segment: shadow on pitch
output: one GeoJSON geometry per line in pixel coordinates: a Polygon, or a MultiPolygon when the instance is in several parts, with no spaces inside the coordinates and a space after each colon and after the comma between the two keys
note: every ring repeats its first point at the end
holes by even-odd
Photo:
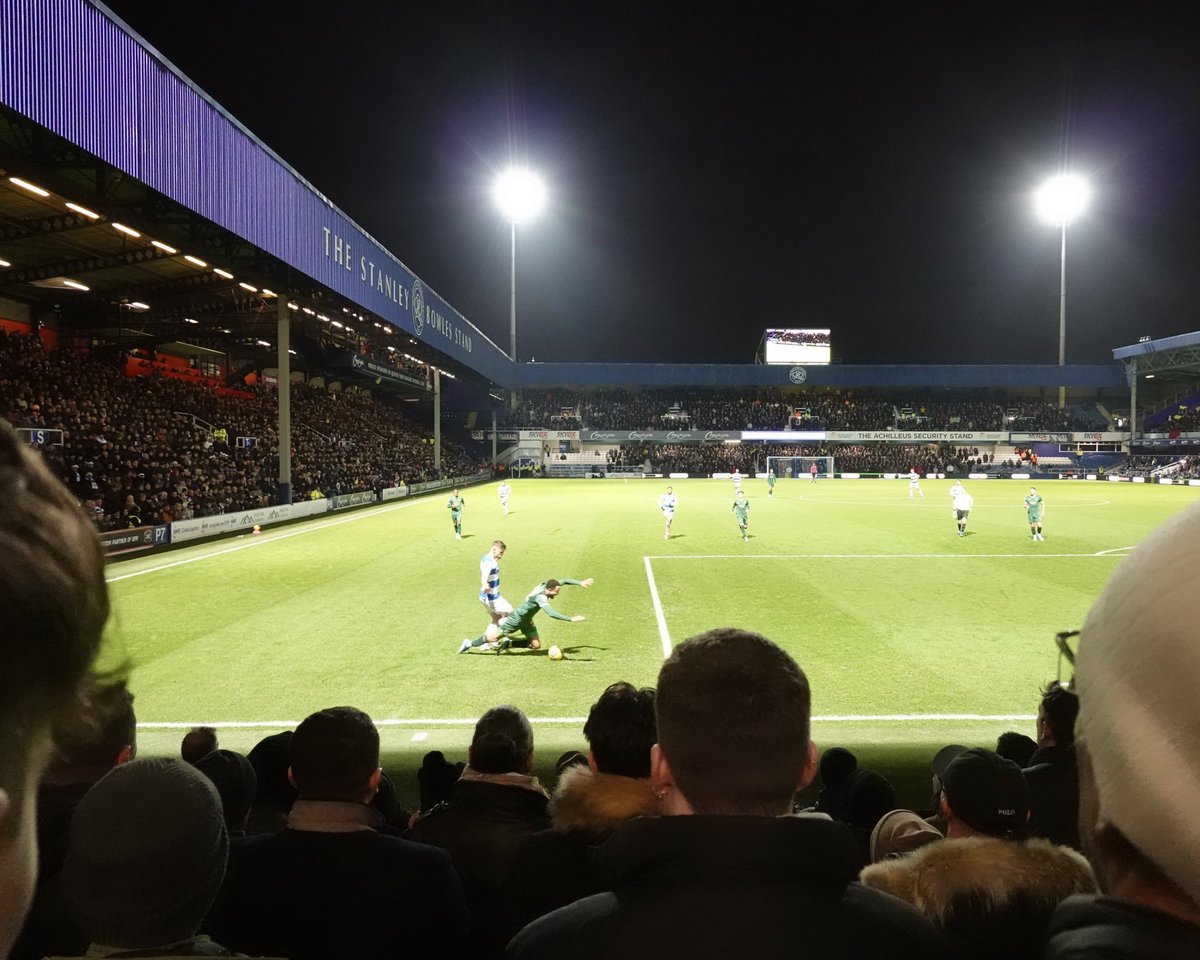
{"type": "MultiPolygon", "coordinates": [[[[574,646],[559,645],[564,655],[563,659],[578,662],[594,662],[596,658],[592,656],[580,656],[583,651],[605,651],[609,648],[596,645],[581,644],[574,646]]],[[[534,649],[527,647],[512,647],[505,651],[503,656],[535,657],[547,657],[549,646],[544,646],[538,649],[534,649]]]]}

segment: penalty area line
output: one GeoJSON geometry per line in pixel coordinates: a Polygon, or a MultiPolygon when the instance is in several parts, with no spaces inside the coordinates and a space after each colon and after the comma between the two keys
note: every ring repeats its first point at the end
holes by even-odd
{"type": "Polygon", "coordinates": [[[652,569],[650,557],[644,557],[645,568],[661,641],[663,658],[668,658],[671,653],[672,645],[656,583],[652,569]]]}
{"type": "MultiPolygon", "coordinates": [[[[1022,722],[1036,720],[1035,714],[910,714],[845,715],[815,715],[810,718],[813,723],[900,722],[905,723],[946,722],[1022,722]]],[[[198,721],[176,722],[138,722],[137,727],[141,730],[186,730],[200,725],[221,729],[292,729],[299,725],[300,720],[267,720],[263,721],[198,721]]],[[[390,718],[372,721],[378,727],[474,727],[479,718],[390,718]]],[[[587,716],[573,717],[529,717],[531,725],[583,725],[587,720],[587,716]]]]}

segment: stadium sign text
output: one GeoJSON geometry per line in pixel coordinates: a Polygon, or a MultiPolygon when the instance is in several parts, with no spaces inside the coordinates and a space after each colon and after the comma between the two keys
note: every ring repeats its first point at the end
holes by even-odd
{"type": "Polygon", "coordinates": [[[429,340],[425,333],[426,328],[451,342],[468,353],[472,352],[473,343],[470,332],[446,317],[425,300],[424,291],[420,279],[414,279],[411,287],[406,287],[403,282],[385,269],[384,265],[378,265],[364,253],[355,259],[351,241],[326,226],[321,228],[323,235],[323,255],[336,265],[357,276],[359,282],[403,309],[409,311],[415,334],[429,340]]]}
{"type": "MultiPolygon", "coordinates": [[[[578,441],[580,437],[580,431],[576,430],[523,429],[519,431],[519,440],[536,440],[540,441],[557,440],[578,441]]],[[[505,439],[502,433],[501,438],[505,439]]]]}
{"type": "Polygon", "coordinates": [[[1005,442],[1008,438],[1008,433],[996,431],[893,431],[828,431],[825,438],[831,441],[856,442],[883,441],[888,442],[924,443],[1005,442]]]}
{"type": "Polygon", "coordinates": [[[586,430],[581,437],[585,442],[602,443],[650,443],[655,444],[678,443],[719,443],[741,439],[741,431],[608,431],[586,430]]]}

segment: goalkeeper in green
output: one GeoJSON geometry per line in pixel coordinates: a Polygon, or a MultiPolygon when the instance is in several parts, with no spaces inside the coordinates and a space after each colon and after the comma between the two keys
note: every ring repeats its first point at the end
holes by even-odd
{"type": "Polygon", "coordinates": [[[748,541],[748,517],[750,505],[743,492],[739,491],[732,505],[732,512],[736,518],[743,541],[748,541]]]}
{"type": "Polygon", "coordinates": [[[497,624],[489,624],[484,634],[474,639],[463,639],[457,652],[464,653],[475,647],[481,647],[487,651],[499,651],[513,646],[513,635],[520,634],[525,640],[519,644],[536,650],[541,648],[539,633],[532,620],[538,612],[544,611],[553,619],[571,622],[580,622],[586,619],[581,615],[570,616],[560,613],[552,607],[549,601],[558,595],[563,585],[589,588],[594,582],[592,578],[581,580],[564,578],[559,579],[549,579],[537,586],[522,602],[497,624]]]}

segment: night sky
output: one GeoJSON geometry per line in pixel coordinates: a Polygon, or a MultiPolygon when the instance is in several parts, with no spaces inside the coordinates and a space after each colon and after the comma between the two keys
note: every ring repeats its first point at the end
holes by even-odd
{"type": "Polygon", "coordinates": [[[1041,180],[1066,165],[1092,179],[1093,207],[1068,232],[1068,362],[1107,361],[1114,346],[1200,329],[1200,3],[831,1],[761,4],[542,2],[354,2],[303,4],[211,0],[199,6],[111,0],[117,14],[502,347],[508,345],[509,227],[489,199],[493,175],[513,159],[538,169],[550,185],[550,208],[518,234],[519,355],[544,360],[750,362],[765,326],[831,327],[835,359],[849,363],[1057,363],[1060,234],[1034,217],[1030,195],[1041,180]]]}

